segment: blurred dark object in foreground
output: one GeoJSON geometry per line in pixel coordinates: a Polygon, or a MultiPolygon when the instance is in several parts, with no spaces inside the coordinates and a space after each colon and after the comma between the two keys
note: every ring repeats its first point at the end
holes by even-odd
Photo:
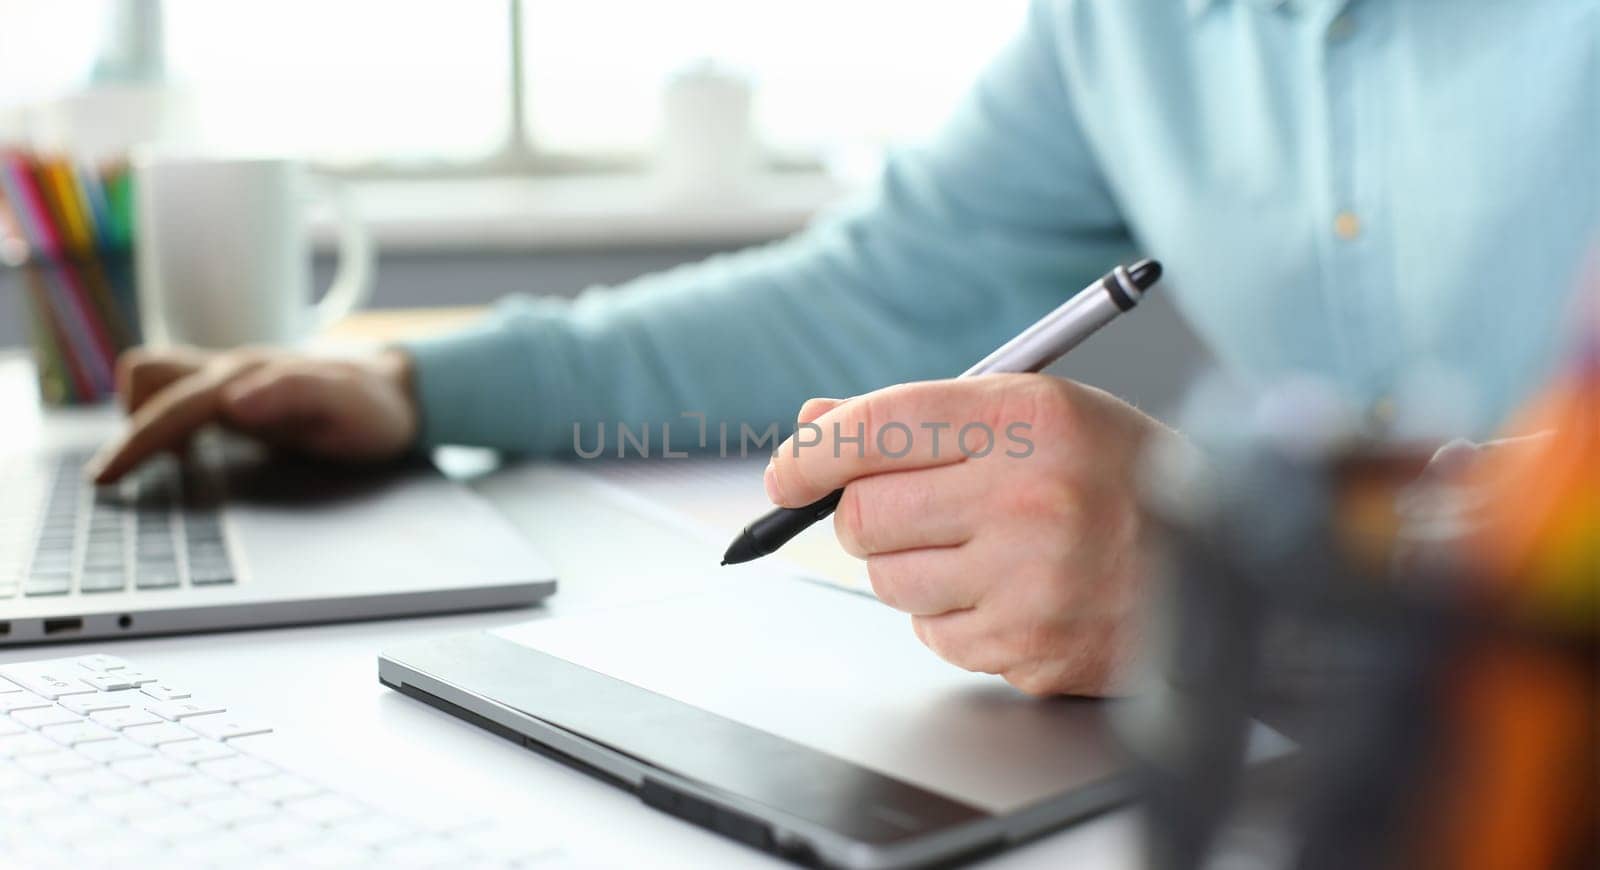
{"type": "Polygon", "coordinates": [[[1492,446],[1408,447],[1356,434],[1308,439],[1302,429],[1238,423],[1225,439],[1196,436],[1206,453],[1164,448],[1153,459],[1147,501],[1161,540],[1161,591],[1155,619],[1154,689],[1130,706],[1126,731],[1145,763],[1150,867],[1449,868],[1555,868],[1600,866],[1600,762],[1596,750],[1600,672],[1595,613],[1600,575],[1600,343],[1591,342],[1510,427],[1515,439],[1492,446]],[[1301,751],[1267,776],[1243,776],[1244,738],[1252,715],[1285,732],[1301,751]]]}

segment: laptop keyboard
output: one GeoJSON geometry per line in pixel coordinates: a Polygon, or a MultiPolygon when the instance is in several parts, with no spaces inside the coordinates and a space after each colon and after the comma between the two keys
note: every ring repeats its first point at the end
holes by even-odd
{"type": "Polygon", "coordinates": [[[9,516],[0,513],[0,598],[100,594],[139,590],[165,590],[234,584],[236,577],[223,532],[220,511],[224,497],[220,474],[200,463],[181,463],[168,456],[150,462],[115,486],[95,487],[85,483],[81,474],[89,453],[61,453],[41,463],[34,457],[15,457],[0,476],[0,483],[12,496],[9,516]]]}
{"type": "Polygon", "coordinates": [[[0,666],[0,853],[6,866],[280,866],[289,867],[510,866],[543,867],[568,866],[568,856],[523,828],[513,832],[482,823],[442,828],[426,819],[406,819],[377,809],[348,794],[322,787],[311,772],[289,769],[264,756],[265,742],[278,739],[269,725],[235,715],[215,699],[166,682],[117,656],[87,655],[0,666]]]}

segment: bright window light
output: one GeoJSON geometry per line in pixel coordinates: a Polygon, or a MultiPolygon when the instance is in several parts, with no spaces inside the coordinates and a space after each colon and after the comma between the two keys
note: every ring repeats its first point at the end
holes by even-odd
{"type": "Polygon", "coordinates": [[[767,156],[802,162],[868,153],[921,135],[938,125],[984,63],[1019,27],[1026,0],[811,0],[803,4],[765,0],[522,0],[522,103],[525,139],[516,138],[511,0],[275,0],[267,3],[167,0],[119,6],[109,0],[78,0],[73,4],[0,0],[0,110],[84,89],[113,8],[159,16],[166,76],[190,136],[203,148],[300,154],[328,163],[421,172],[442,166],[521,171],[599,164],[644,165],[650,157],[664,87],[674,73],[707,59],[752,81],[755,134],[767,156]]]}
{"type": "Polygon", "coordinates": [[[501,0],[467,0],[447,3],[412,0],[278,0],[268,3],[220,3],[213,0],[168,0],[164,5],[168,74],[193,97],[204,143],[224,148],[308,153],[330,162],[470,161],[499,151],[509,134],[510,58],[507,5],[501,0]]]}
{"type": "Polygon", "coordinates": [[[523,25],[526,56],[526,102],[532,143],[542,150],[563,153],[641,153],[651,145],[662,85],[670,74],[703,57],[745,72],[757,83],[755,105],[757,133],[768,148],[789,155],[813,156],[838,147],[880,146],[920,136],[938,125],[987,59],[1021,26],[1024,0],[812,0],[803,4],[748,0],[675,0],[649,3],[636,0],[526,0],[523,25]]]}

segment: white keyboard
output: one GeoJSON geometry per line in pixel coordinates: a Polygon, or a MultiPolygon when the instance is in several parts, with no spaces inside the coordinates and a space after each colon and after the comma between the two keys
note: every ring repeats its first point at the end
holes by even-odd
{"type": "Polygon", "coordinates": [[[166,682],[113,655],[85,655],[0,666],[0,863],[7,867],[185,866],[284,867],[568,866],[567,857],[548,843],[483,824],[439,828],[425,819],[406,819],[377,809],[352,796],[321,787],[314,776],[266,759],[262,741],[274,740],[270,725],[237,716],[215,699],[166,682]]]}

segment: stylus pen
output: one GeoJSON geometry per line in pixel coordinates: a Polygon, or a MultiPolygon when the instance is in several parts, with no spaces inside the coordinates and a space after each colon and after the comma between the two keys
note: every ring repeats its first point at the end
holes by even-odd
{"type": "MultiPolygon", "coordinates": [[[[1133,309],[1144,293],[1160,279],[1163,267],[1156,261],[1146,258],[1129,267],[1118,266],[964,372],[962,378],[992,373],[1038,372],[1068,352],[1124,312],[1133,309]]],[[[843,494],[842,488],[802,508],[776,508],[745,527],[724,553],[722,565],[745,563],[774,552],[810,526],[833,513],[843,494]]]]}

